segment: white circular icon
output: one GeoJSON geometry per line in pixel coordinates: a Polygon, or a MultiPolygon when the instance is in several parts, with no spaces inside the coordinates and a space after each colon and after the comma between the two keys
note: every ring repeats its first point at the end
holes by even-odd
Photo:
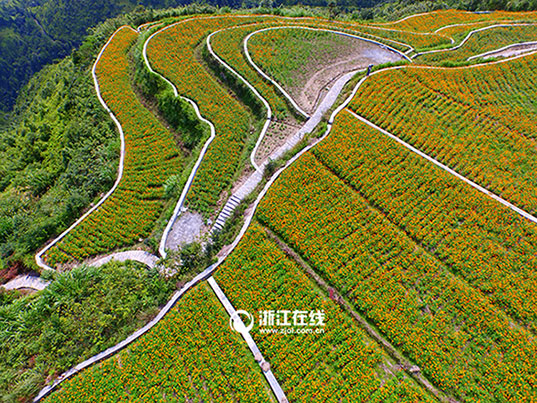
{"type": "Polygon", "coordinates": [[[252,315],[248,312],[244,310],[238,310],[230,316],[230,325],[231,329],[241,333],[249,332],[253,328],[254,324],[254,319],[252,315]]]}

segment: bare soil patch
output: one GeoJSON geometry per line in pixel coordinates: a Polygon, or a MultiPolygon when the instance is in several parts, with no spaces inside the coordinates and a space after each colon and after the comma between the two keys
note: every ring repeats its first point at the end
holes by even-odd
{"type": "Polygon", "coordinates": [[[181,246],[195,241],[200,241],[201,236],[209,230],[209,229],[204,223],[203,217],[199,213],[191,212],[186,212],[181,214],[172,227],[166,242],[166,247],[172,250],[180,249],[181,246]]]}
{"type": "Polygon", "coordinates": [[[489,54],[485,57],[486,59],[503,57],[503,58],[515,56],[522,54],[531,52],[537,50],[537,43],[529,43],[531,44],[526,44],[514,45],[506,49],[497,51],[489,54]]]}
{"type": "Polygon", "coordinates": [[[331,84],[344,74],[353,71],[367,68],[371,64],[376,65],[401,60],[401,56],[393,51],[386,49],[375,44],[354,38],[346,37],[341,37],[344,39],[335,43],[336,52],[332,49],[320,58],[309,60],[298,73],[300,80],[297,80],[298,85],[289,89],[290,94],[300,107],[309,113],[313,111],[323,97],[331,87],[331,84]]]}
{"type": "Polygon", "coordinates": [[[276,120],[272,121],[262,142],[258,149],[256,156],[256,162],[261,165],[273,152],[285,143],[288,138],[296,134],[296,132],[300,129],[301,125],[293,117],[289,116],[284,120],[276,120]]]}

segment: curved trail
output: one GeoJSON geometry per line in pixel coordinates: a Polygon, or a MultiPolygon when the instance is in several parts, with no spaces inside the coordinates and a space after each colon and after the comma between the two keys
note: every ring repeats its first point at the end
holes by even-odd
{"type": "MultiPolygon", "coordinates": [[[[273,183],[285,169],[316,144],[328,135],[330,127],[321,138],[297,154],[283,167],[279,169],[267,183],[256,199],[251,210],[245,216],[245,221],[239,233],[230,246],[227,252],[218,259],[216,263],[210,266],[176,292],[155,318],[145,326],[118,344],[86,360],[64,373],[55,380],[53,384],[43,388],[33,401],[39,401],[48,395],[64,381],[84,369],[118,352],[147,332],[171,310],[184,293],[201,281],[211,279],[210,283],[214,291],[216,282],[211,276],[214,271],[233,251],[247,231],[259,203],[273,183]]],[[[285,394],[270,371],[263,372],[277,397],[280,402],[286,402],[285,394]]],[[[104,257],[100,260],[110,260],[120,256],[127,256],[134,257],[133,253],[140,251],[127,251],[112,254],[104,257]]],[[[322,114],[317,113],[313,121],[308,121],[304,126],[306,130],[312,130],[321,119],[322,114]]],[[[174,214],[170,222],[175,220],[181,211],[184,197],[182,197],[177,204],[174,214]]],[[[150,38],[161,30],[149,37],[145,43],[143,52],[145,63],[150,67],[146,52],[147,44],[150,38]]],[[[175,95],[178,95],[177,90],[171,82],[160,74],[157,73],[172,86],[175,95]]],[[[225,300],[215,291],[216,295],[224,306],[226,306],[225,300]]],[[[247,343],[249,347],[256,344],[248,338],[247,343]]],[[[340,91],[345,83],[333,87],[340,91]]],[[[188,190],[186,186],[182,192],[186,195],[188,190]]],[[[230,303],[226,309],[234,310],[230,303]]],[[[351,75],[347,74],[346,81],[350,79],[351,75]]],[[[210,121],[206,121],[211,125],[213,131],[214,127],[210,121]]],[[[263,358],[258,364],[264,363],[263,358]]],[[[338,96],[333,96],[334,101],[338,96]]],[[[350,97],[347,102],[351,101],[350,97]]],[[[194,171],[191,176],[195,175],[194,171]]],[[[198,162],[201,162],[201,157],[198,162]]]]}
{"type": "MultiPolygon", "coordinates": [[[[40,401],[54,390],[64,381],[84,369],[120,351],[147,332],[161,320],[175,305],[185,292],[203,280],[210,279],[210,283],[216,295],[229,312],[233,313],[234,309],[229,302],[225,304],[226,297],[221,290],[217,293],[217,283],[211,276],[212,273],[238,245],[251,221],[254,211],[246,221],[241,231],[232,244],[227,253],[220,257],[217,262],[204,270],[176,292],[155,318],[121,342],[94,356],[82,362],[64,373],[55,380],[53,384],[44,387],[34,399],[34,402],[40,401]]],[[[164,258],[167,254],[163,248],[170,229],[182,209],[184,200],[207,148],[215,135],[214,125],[200,114],[196,103],[185,97],[181,97],[191,103],[194,108],[199,119],[209,124],[211,128],[211,138],[207,141],[189,178],[183,189],[182,194],[177,204],[171,219],[168,223],[167,230],[163,235],[159,251],[164,258]]],[[[149,265],[157,263],[158,258],[150,254],[139,259],[133,259],[141,251],[125,251],[111,254],[94,263],[98,265],[103,264],[113,259],[122,260],[138,260],[149,265]]],[[[277,398],[279,402],[286,403],[287,399],[278,382],[270,370],[263,373],[277,398]]],[[[172,86],[175,96],[179,96],[176,87],[166,78],[152,70],[147,57],[147,44],[152,37],[163,29],[151,35],[144,44],[143,56],[147,66],[150,70],[161,77],[172,86]]],[[[249,348],[259,350],[252,338],[247,335],[246,340],[249,348]]],[[[113,34],[101,51],[95,65],[115,34],[113,34]]],[[[76,222],[69,230],[73,228],[88,215],[90,211],[76,222]]],[[[259,352],[261,359],[258,364],[261,366],[265,361],[259,352]]],[[[122,133],[121,124],[116,120],[117,124],[122,133]]],[[[100,93],[97,86],[96,88],[100,98],[100,93]]],[[[107,196],[113,192],[115,186],[107,196]]],[[[118,178],[117,183],[122,179],[118,178]]],[[[105,200],[103,199],[99,205],[105,200]]]]}
{"type": "MultiPolygon", "coordinates": [[[[424,12],[422,13],[413,14],[408,16],[407,16],[395,21],[384,22],[380,22],[373,25],[371,26],[384,25],[394,25],[400,23],[409,19],[433,14],[435,12],[424,12]]],[[[467,11],[462,11],[462,12],[471,14],[471,12],[467,11]]],[[[412,32],[414,31],[409,31],[412,32]]]]}
{"type": "Polygon", "coordinates": [[[478,21],[465,23],[451,24],[443,26],[435,30],[433,33],[437,33],[445,29],[462,26],[468,26],[480,24],[508,24],[527,23],[527,20],[498,20],[494,21],[492,20],[488,21],[484,20],[486,21],[478,21]]]}
{"type": "MultiPolygon", "coordinates": [[[[272,115],[272,111],[268,102],[243,76],[216,54],[211,45],[211,40],[212,36],[220,32],[232,29],[236,29],[238,27],[229,27],[212,33],[208,36],[206,41],[209,51],[213,57],[236,76],[253,91],[254,95],[264,104],[267,109],[267,119],[250,158],[256,170],[246,181],[228,200],[217,217],[213,226],[212,231],[221,230],[227,220],[242,200],[253,191],[256,186],[261,182],[263,172],[267,162],[259,166],[255,162],[256,152],[270,124],[270,120],[272,115]]],[[[332,107],[344,86],[352,77],[356,73],[362,70],[347,73],[337,79],[329,91],[324,97],[313,113],[299,131],[271,154],[266,161],[274,160],[282,156],[286,151],[290,150],[299,143],[306,134],[311,133],[321,120],[324,114],[332,107]]],[[[270,27],[255,31],[249,34],[244,41],[245,55],[251,64],[253,62],[247,48],[247,38],[254,34],[268,29],[291,28],[326,31],[357,38],[361,40],[363,38],[353,35],[338,31],[321,28],[304,27],[299,25],[294,26],[286,26],[270,27]]],[[[283,89],[281,89],[288,98],[290,102],[298,108],[295,102],[283,89]]],[[[386,45],[369,40],[366,42],[371,42],[386,49],[386,45]]],[[[390,48],[390,50],[406,58],[404,54],[394,49],[390,48]]],[[[271,81],[273,84],[278,85],[277,81],[271,81]]],[[[255,69],[259,72],[263,73],[261,69],[255,69]]],[[[254,68],[258,67],[253,64],[254,68]]]]}
{"type": "MultiPolygon", "coordinates": [[[[515,47],[524,46],[530,46],[532,49],[522,50],[517,54],[527,54],[536,50],[537,40],[532,42],[523,42],[511,44],[498,49],[497,49],[480,54],[468,57],[467,61],[480,58],[503,57],[499,54],[501,53],[515,47]],[[498,54],[497,56],[494,54],[498,54]]],[[[505,56],[508,57],[510,56],[505,56]]]]}
{"type": "MultiPolygon", "coordinates": [[[[186,291],[201,281],[208,279],[214,291],[218,285],[212,276],[212,274],[218,267],[234,250],[248,229],[259,204],[272,185],[284,171],[303,155],[328,136],[331,130],[332,124],[335,117],[343,108],[350,103],[357,90],[357,86],[352,94],[331,114],[326,131],[321,137],[311,144],[307,146],[293,157],[282,167],[277,171],[273,175],[265,185],[253,204],[252,208],[245,214],[245,221],[239,233],[230,246],[227,252],[218,259],[216,263],[210,266],[175,293],[170,300],[154,319],[145,326],[134,333],[122,342],[83,362],[61,375],[53,384],[42,389],[34,401],[38,401],[49,394],[64,381],[84,369],[118,352],[147,332],[167,314],[186,291]]],[[[264,373],[267,378],[280,402],[285,402],[286,398],[280,386],[275,386],[276,379],[271,379],[271,374],[264,373]]],[[[318,113],[314,121],[309,120],[305,126],[307,131],[313,129],[320,120],[322,115],[318,113]]],[[[223,305],[226,306],[225,301],[219,293],[215,291],[217,296],[223,305]]],[[[341,91],[344,84],[332,87],[341,91]]],[[[354,73],[348,73],[345,79],[348,81],[354,73]]],[[[231,313],[235,309],[231,306],[231,313]]],[[[251,342],[247,340],[249,347],[251,342]]],[[[337,98],[337,94],[333,99],[337,98]]]]}
{"type": "MultiPolygon", "coordinates": [[[[116,189],[122,179],[124,167],[125,141],[123,130],[121,125],[102,97],[96,73],[96,67],[103,53],[118,31],[124,28],[133,29],[125,25],[118,28],[107,41],[99,53],[92,68],[92,75],[98,99],[103,107],[107,111],[114,122],[120,135],[121,147],[117,178],[112,187],[97,203],[57,237],[38,252],[35,256],[36,264],[43,269],[50,270],[56,270],[44,262],[43,256],[47,251],[61,240],[93,212],[99,208],[116,189]]],[[[168,236],[177,218],[184,209],[184,201],[207,149],[215,136],[215,129],[213,124],[202,116],[196,103],[191,99],[181,96],[182,99],[190,103],[199,119],[210,126],[211,137],[206,142],[190,174],[175,208],[171,218],[168,222],[159,245],[159,253],[162,257],[166,257],[166,251],[165,247],[168,236]]],[[[292,98],[281,86],[262,71],[253,61],[248,51],[247,43],[250,37],[259,32],[275,29],[294,28],[325,31],[348,36],[367,41],[387,48],[397,53],[406,59],[411,60],[406,54],[384,44],[367,38],[335,30],[320,28],[293,26],[279,26],[266,28],[250,33],[245,39],[243,44],[246,57],[248,61],[256,71],[269,81],[286,97],[296,110],[304,116],[309,118],[308,114],[300,108],[292,98]]],[[[210,38],[219,31],[211,34],[207,39],[208,48],[213,56],[247,85],[268,109],[266,122],[250,157],[251,162],[256,170],[262,169],[255,162],[255,154],[269,126],[272,113],[267,102],[251,84],[216,55],[210,45],[210,38]]],[[[455,50],[463,46],[474,33],[498,27],[523,26],[537,25],[537,23],[515,23],[513,24],[496,24],[477,29],[470,32],[459,45],[451,48],[428,51],[413,55],[412,58],[424,54],[436,52],[443,52],[455,50]]],[[[176,87],[167,79],[152,69],[147,57],[147,45],[150,39],[171,27],[192,19],[185,19],[161,28],[152,34],[144,43],[143,52],[144,60],[149,70],[158,75],[171,86],[175,96],[179,96],[176,87]]],[[[217,18],[221,16],[206,16],[193,18],[197,19],[210,19],[217,18]]],[[[146,23],[139,27],[137,33],[144,26],[154,23],[146,23]]],[[[231,204],[238,205],[239,200],[234,199],[231,204]]],[[[398,21],[418,16],[419,14],[406,17],[398,21]]],[[[252,17],[247,14],[236,17],[252,17]]],[[[528,52],[518,56],[528,55],[532,53],[528,52]]],[[[220,227],[224,224],[220,221],[220,227]]],[[[445,26],[438,29],[449,27],[445,26]]],[[[227,212],[231,213],[228,208],[227,212]]]]}
{"type": "Polygon", "coordinates": [[[267,115],[266,120],[257,140],[254,148],[250,156],[250,162],[256,171],[262,170],[255,161],[255,156],[260,145],[270,125],[273,113],[269,103],[257,90],[254,86],[250,83],[240,74],[236,71],[213,51],[211,44],[211,40],[212,36],[220,32],[230,29],[230,28],[220,30],[216,31],[207,36],[206,43],[208,50],[212,57],[216,59],[217,61],[245,84],[263,104],[267,111],[267,115]]]}
{"type": "MultiPolygon", "coordinates": [[[[56,270],[45,263],[42,257],[48,250],[62,239],[92,213],[99,208],[116,189],[122,179],[124,167],[125,141],[123,130],[121,125],[102,97],[96,73],[96,67],[103,53],[118,31],[124,28],[133,29],[125,25],[118,28],[108,40],[99,53],[92,68],[92,75],[98,99],[103,107],[107,111],[114,122],[120,134],[121,146],[118,175],[111,189],[91,208],[56,238],[39,251],[35,257],[36,264],[43,269],[50,270],[56,270]]],[[[210,126],[211,135],[204,146],[196,163],[192,170],[171,218],[168,222],[159,245],[159,253],[162,257],[166,257],[165,245],[167,237],[177,217],[183,210],[184,200],[203,157],[208,147],[214,138],[215,132],[213,124],[202,116],[196,103],[191,99],[181,96],[182,99],[190,103],[199,119],[210,126]]],[[[185,19],[161,28],[152,34],[144,43],[143,52],[145,62],[150,71],[158,75],[172,87],[175,96],[179,96],[177,90],[170,81],[152,69],[147,58],[147,43],[155,36],[171,27],[192,19],[185,19]]],[[[300,27],[304,29],[322,30],[357,38],[385,47],[399,54],[408,60],[411,60],[407,55],[383,43],[359,36],[338,31],[321,28],[300,27]]],[[[303,116],[309,117],[276,82],[267,77],[282,93],[303,116]]],[[[264,77],[264,73],[255,64],[248,53],[247,42],[252,33],[245,39],[244,48],[248,60],[257,71],[264,77]]],[[[232,71],[256,93],[265,105],[266,101],[242,76],[232,71]]],[[[268,127],[268,119],[256,144],[255,153],[268,127]]],[[[139,26],[136,32],[140,32],[143,27],[153,25],[154,21],[139,26]]],[[[193,17],[197,19],[211,19],[221,17],[215,16],[193,17]]],[[[251,156],[252,165],[257,169],[259,168],[255,162],[254,152],[251,156]]],[[[245,18],[252,17],[251,15],[238,15],[245,18]]],[[[284,27],[273,27],[265,29],[286,28],[284,27]]],[[[280,19],[290,19],[287,17],[276,17],[280,19]]],[[[288,28],[297,28],[290,25],[288,28]]],[[[209,38],[208,43],[210,49],[209,38]]]]}
{"type": "Polygon", "coordinates": [[[45,289],[50,283],[50,281],[46,281],[41,278],[36,276],[26,275],[20,275],[15,278],[0,286],[7,290],[25,289],[25,288],[39,291],[45,289]]]}
{"type": "Polygon", "coordinates": [[[148,331],[160,321],[173,307],[186,291],[194,285],[208,277],[213,268],[211,265],[205,271],[199,274],[174,294],[165,306],[161,310],[154,319],[119,343],[88,359],[80,363],[62,374],[50,385],[45,386],[32,401],[37,402],[47,396],[52,392],[63,382],[84,369],[103,360],[120,351],[126,347],[148,331]]]}
{"type": "MultiPolygon", "coordinates": [[[[491,191],[460,174],[453,169],[426,154],[392,134],[377,126],[363,117],[350,110],[347,110],[364,123],[388,136],[393,138],[407,148],[433,163],[452,175],[465,182],[474,188],[512,210],[521,216],[537,224],[537,217],[536,217],[506,200],[491,191]]],[[[352,96],[355,95],[359,88],[367,78],[371,77],[378,73],[393,70],[410,68],[415,69],[444,70],[469,69],[492,65],[501,63],[505,63],[516,59],[529,56],[536,53],[537,51],[523,54],[497,61],[472,65],[468,66],[452,67],[420,66],[422,65],[407,66],[395,66],[376,71],[361,79],[353,91],[352,96]]]]}
{"type": "MultiPolygon", "coordinates": [[[[205,143],[191,172],[184,186],[171,218],[169,220],[161,238],[159,246],[159,253],[164,259],[167,255],[165,247],[168,236],[177,218],[184,209],[184,202],[199,167],[209,146],[215,137],[216,133],[213,123],[201,115],[198,105],[192,100],[181,95],[180,98],[190,103],[194,109],[197,117],[209,126],[211,135],[205,143]]],[[[145,64],[149,71],[157,75],[170,85],[173,91],[175,98],[179,96],[178,91],[173,83],[162,75],[154,70],[151,66],[147,56],[147,46],[150,40],[158,34],[172,26],[173,24],[155,32],[144,42],[143,51],[143,56],[145,64]]]]}
{"type": "Polygon", "coordinates": [[[91,266],[99,267],[113,260],[117,261],[122,262],[129,260],[136,261],[144,264],[153,269],[157,264],[159,259],[152,254],[145,251],[139,250],[133,250],[131,251],[117,252],[97,259],[90,263],[87,263],[91,266]]]}

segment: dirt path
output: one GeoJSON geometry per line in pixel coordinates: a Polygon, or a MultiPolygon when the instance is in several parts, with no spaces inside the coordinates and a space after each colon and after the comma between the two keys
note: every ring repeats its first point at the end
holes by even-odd
{"type": "Polygon", "coordinates": [[[527,53],[537,50],[537,42],[533,42],[529,43],[517,44],[510,45],[501,49],[470,57],[468,60],[481,57],[485,59],[494,58],[498,58],[502,57],[504,58],[521,55],[527,53]]]}
{"type": "Polygon", "coordinates": [[[187,211],[179,215],[179,217],[174,222],[168,235],[166,241],[166,248],[172,250],[178,250],[183,245],[191,243],[195,241],[199,241],[200,236],[208,230],[204,223],[203,217],[199,213],[187,211]]]}
{"type": "Polygon", "coordinates": [[[320,101],[328,91],[335,80],[346,73],[367,68],[371,64],[376,65],[401,60],[401,56],[389,50],[368,42],[353,38],[345,38],[349,41],[346,46],[341,46],[338,58],[327,58],[323,60],[311,60],[309,64],[305,66],[301,74],[303,77],[299,85],[289,89],[290,94],[303,109],[310,113],[313,111],[320,101]]]}
{"type": "Polygon", "coordinates": [[[288,117],[284,120],[280,121],[272,121],[263,141],[260,146],[255,157],[258,164],[262,165],[273,152],[291,137],[300,129],[301,125],[294,117],[288,117]]]}

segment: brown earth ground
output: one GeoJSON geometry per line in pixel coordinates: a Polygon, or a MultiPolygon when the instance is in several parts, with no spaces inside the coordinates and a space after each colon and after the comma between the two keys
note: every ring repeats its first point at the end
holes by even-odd
{"type": "MultiPolygon", "coordinates": [[[[297,85],[286,89],[297,104],[307,112],[312,113],[319,104],[334,82],[343,75],[349,72],[367,68],[370,64],[374,65],[401,60],[401,56],[396,53],[372,43],[354,38],[340,35],[331,48],[320,58],[313,58],[299,71],[295,72],[297,85]]],[[[285,120],[273,121],[270,126],[257,152],[256,161],[259,164],[265,161],[268,156],[286,141],[290,137],[294,135],[301,125],[294,117],[288,116],[285,120]]]]}
{"type": "Polygon", "coordinates": [[[259,164],[263,163],[268,157],[268,156],[285,143],[288,138],[292,136],[300,129],[301,125],[296,119],[291,116],[289,116],[283,120],[276,120],[272,121],[262,142],[257,150],[256,161],[259,164]]]}
{"type": "Polygon", "coordinates": [[[510,57],[515,56],[526,53],[532,52],[537,50],[537,43],[533,43],[531,44],[524,44],[512,46],[507,49],[495,52],[489,54],[486,58],[510,57]]]}
{"type": "Polygon", "coordinates": [[[308,113],[312,113],[330,87],[339,77],[348,72],[367,68],[371,64],[376,65],[400,60],[401,56],[394,52],[375,44],[351,37],[342,36],[334,43],[335,51],[333,47],[321,57],[310,60],[301,70],[296,72],[296,86],[286,89],[298,105],[308,113]]]}

